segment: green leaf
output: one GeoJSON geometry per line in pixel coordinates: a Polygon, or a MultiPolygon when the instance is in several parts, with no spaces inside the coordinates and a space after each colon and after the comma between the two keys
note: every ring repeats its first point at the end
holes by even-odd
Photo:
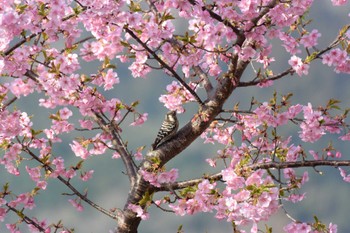
{"type": "Polygon", "coordinates": [[[116,110],[126,109],[125,108],[125,107],[122,103],[118,102],[116,104],[116,110]]]}
{"type": "Polygon", "coordinates": [[[344,117],[346,117],[350,110],[350,108],[349,108],[345,109],[345,110],[343,114],[344,117]]]}
{"type": "Polygon", "coordinates": [[[126,47],[130,47],[129,43],[126,42],[121,40],[120,43],[122,46],[126,47]]]}
{"type": "Polygon", "coordinates": [[[0,148],[4,149],[5,150],[9,147],[10,143],[6,140],[3,140],[1,144],[0,143],[0,148]]]}
{"type": "Polygon", "coordinates": [[[349,26],[347,25],[345,25],[339,32],[339,36],[342,37],[343,37],[348,30],[349,30],[349,26]]]}
{"type": "Polygon", "coordinates": [[[39,134],[43,132],[43,130],[37,130],[31,129],[31,132],[33,136],[39,135],[39,134]]]}
{"type": "Polygon", "coordinates": [[[172,20],[176,18],[174,17],[169,13],[167,13],[162,16],[162,21],[171,20],[172,20]]]}
{"type": "Polygon", "coordinates": [[[131,107],[135,108],[135,107],[139,105],[140,102],[138,101],[139,100],[135,101],[131,103],[131,107]]]}
{"type": "Polygon", "coordinates": [[[25,216],[22,211],[18,211],[17,209],[16,214],[22,219],[26,218],[25,217],[25,216]]]}
{"type": "Polygon", "coordinates": [[[45,3],[41,3],[39,6],[38,14],[43,17],[46,17],[48,13],[48,11],[46,7],[46,4],[45,3]]]}
{"type": "Polygon", "coordinates": [[[341,110],[339,109],[341,108],[337,105],[342,102],[336,99],[330,99],[327,104],[327,109],[332,109],[330,108],[335,109],[341,110]]]}
{"type": "Polygon", "coordinates": [[[136,2],[132,1],[131,0],[129,8],[131,12],[138,12],[142,11],[141,7],[139,3],[134,3],[136,2]]]}
{"type": "Polygon", "coordinates": [[[272,227],[267,227],[269,226],[265,225],[266,233],[272,233],[272,227]]]}
{"type": "Polygon", "coordinates": [[[183,189],[180,191],[180,195],[181,197],[185,197],[189,194],[191,194],[191,195],[196,192],[198,188],[194,186],[190,186],[188,187],[187,187],[183,189]]]}
{"type": "Polygon", "coordinates": [[[141,206],[145,206],[149,203],[151,202],[153,196],[153,192],[151,195],[149,192],[150,191],[145,191],[147,192],[143,195],[142,199],[137,203],[141,206]]]}
{"type": "Polygon", "coordinates": [[[28,6],[27,4],[19,4],[17,5],[16,6],[16,11],[20,14],[22,14],[28,6]]]}
{"type": "Polygon", "coordinates": [[[184,225],[180,225],[177,230],[177,233],[183,233],[185,231],[182,230],[183,226],[184,225]]]}
{"type": "Polygon", "coordinates": [[[3,191],[4,193],[8,193],[9,185],[9,183],[6,183],[3,187],[3,191]]]}
{"type": "Polygon", "coordinates": [[[107,68],[110,64],[110,59],[106,56],[103,63],[102,67],[103,69],[107,68]]]}
{"type": "Polygon", "coordinates": [[[311,55],[307,56],[304,62],[306,63],[310,63],[312,61],[317,57],[318,53],[319,52],[313,52],[311,55]]]}

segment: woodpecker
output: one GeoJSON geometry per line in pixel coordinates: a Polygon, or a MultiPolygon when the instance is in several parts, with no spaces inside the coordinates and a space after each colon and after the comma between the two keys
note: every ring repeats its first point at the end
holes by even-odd
{"type": "Polygon", "coordinates": [[[178,120],[176,115],[176,111],[171,111],[167,113],[163,122],[159,130],[156,138],[153,144],[152,145],[152,149],[154,150],[163,143],[171,138],[177,131],[179,125],[178,120]]]}

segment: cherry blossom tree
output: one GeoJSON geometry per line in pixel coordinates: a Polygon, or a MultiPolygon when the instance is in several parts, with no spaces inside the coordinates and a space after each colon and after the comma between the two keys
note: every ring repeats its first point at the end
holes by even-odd
{"type": "MultiPolygon", "coordinates": [[[[19,232],[27,226],[31,232],[74,232],[62,222],[53,223],[34,217],[31,212],[52,179],[59,181],[70,193],[66,200],[79,211],[83,211],[85,206],[91,206],[107,218],[115,220],[115,232],[137,232],[141,221],[154,221],[148,211],[152,208],[182,216],[211,211],[214,218],[232,223],[233,232],[259,232],[258,224],[269,219],[288,202],[297,203],[306,196],[298,191],[309,180],[307,171],[299,175],[295,169],[322,166],[337,167],[344,182],[350,182],[346,167],[350,166],[350,161],[342,157],[342,152],[330,144],[319,150],[309,150],[305,148],[318,141],[327,134],[335,134],[339,140],[350,140],[349,126],[346,122],[348,110],[339,108],[339,100],[331,99],[321,107],[295,103],[291,93],[272,93],[269,102],[253,98],[248,106],[242,106],[230,97],[239,89],[254,87],[266,88],[287,79],[307,76],[313,63],[318,60],[338,73],[350,73],[349,43],[350,39],[349,25],[339,25],[339,32],[327,46],[320,48],[317,43],[322,33],[313,27],[307,13],[313,6],[313,0],[222,0],[218,1],[184,0],[149,0],[143,1],[100,0],[6,0],[0,7],[0,72],[2,76],[0,86],[1,107],[0,116],[1,173],[22,177],[32,183],[32,188],[14,192],[15,183],[3,183],[0,193],[0,219],[10,232],[19,232]],[[195,107],[195,112],[187,123],[181,126],[175,135],[152,151],[148,142],[131,149],[123,131],[135,126],[141,132],[151,112],[140,112],[143,101],[126,102],[116,92],[111,99],[106,93],[127,79],[117,63],[128,67],[134,79],[152,79],[152,72],[162,72],[168,83],[165,90],[155,88],[143,91],[159,93],[159,104],[171,111],[176,111],[179,118],[187,114],[186,109],[195,107]],[[86,182],[97,173],[104,173],[103,169],[88,169],[84,166],[87,161],[101,154],[107,155],[124,166],[123,172],[130,185],[124,206],[113,208],[95,202],[78,182],[86,182]],[[215,156],[206,160],[209,165],[203,176],[179,180],[179,169],[165,165],[187,149],[196,140],[220,148],[215,156]],[[41,106],[40,113],[29,115],[15,103],[34,95],[40,96],[38,102],[28,104],[41,106]],[[271,68],[279,57],[272,56],[272,47],[279,43],[290,57],[283,67],[271,68]],[[302,142],[298,145],[294,137],[280,133],[282,127],[295,127],[302,142]],[[80,134],[65,145],[71,150],[64,156],[56,152],[55,148],[67,142],[66,136],[80,134]],[[34,123],[33,119],[44,116],[51,121],[49,127],[34,123]],[[82,66],[99,63],[94,73],[86,73],[82,66]],[[76,157],[76,164],[66,164],[67,157],[76,157]],[[17,215],[17,221],[9,222],[8,217],[11,213],[17,215]],[[250,71],[254,76],[243,76],[250,71]]],[[[303,222],[291,218],[290,223],[282,228],[286,232],[338,232],[335,224],[322,222],[316,218],[314,222],[303,222]]],[[[333,6],[345,5],[347,0],[331,0],[333,6]]],[[[271,232],[271,228],[267,227],[260,231],[271,232]]]]}

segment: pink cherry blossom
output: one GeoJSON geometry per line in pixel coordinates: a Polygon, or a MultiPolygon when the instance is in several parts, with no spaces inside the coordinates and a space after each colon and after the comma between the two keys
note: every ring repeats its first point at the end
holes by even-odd
{"type": "Polygon", "coordinates": [[[81,174],[81,178],[83,181],[87,181],[92,178],[92,176],[94,172],[94,170],[91,170],[87,172],[81,174]]]}
{"type": "Polygon", "coordinates": [[[330,223],[328,229],[329,227],[329,233],[337,233],[337,225],[332,223],[330,223]]]}
{"type": "Polygon", "coordinates": [[[144,124],[145,121],[147,121],[148,113],[144,113],[138,117],[134,122],[129,125],[133,126],[136,126],[144,124]]]}
{"type": "Polygon", "coordinates": [[[143,159],[143,155],[141,151],[138,150],[133,156],[135,157],[135,160],[141,161],[143,159]]]}
{"type": "Polygon", "coordinates": [[[309,65],[302,62],[301,58],[297,57],[298,56],[293,55],[289,61],[288,63],[292,66],[293,70],[297,72],[296,73],[300,76],[309,74],[308,73],[309,65]]]}
{"type": "Polygon", "coordinates": [[[6,209],[2,208],[0,208],[0,222],[4,222],[5,216],[6,218],[6,213],[7,213],[6,209]]]}
{"type": "Polygon", "coordinates": [[[21,233],[16,225],[17,224],[6,224],[6,228],[12,233],[21,233]]]}
{"type": "Polygon", "coordinates": [[[350,182],[350,175],[346,173],[346,171],[344,169],[340,168],[338,168],[342,177],[345,182],[350,182]]]}
{"type": "Polygon", "coordinates": [[[112,157],[113,159],[117,159],[121,157],[119,153],[118,152],[114,152],[112,157]]]}
{"type": "Polygon", "coordinates": [[[312,231],[312,230],[311,226],[305,223],[298,223],[292,222],[283,228],[283,230],[287,233],[311,233],[312,231]]]}
{"type": "Polygon", "coordinates": [[[300,124],[300,128],[303,130],[300,133],[300,138],[304,141],[310,142],[314,142],[321,138],[325,133],[325,131],[320,122],[324,119],[323,118],[320,111],[313,111],[312,106],[309,102],[308,106],[304,106],[303,108],[304,116],[305,121],[300,124]]]}
{"type": "Polygon", "coordinates": [[[317,39],[322,35],[317,31],[319,30],[315,29],[311,31],[312,32],[308,34],[303,36],[300,41],[300,43],[304,45],[305,48],[310,48],[317,45],[317,39]]]}
{"type": "Polygon", "coordinates": [[[63,107],[65,108],[59,110],[60,118],[64,120],[66,120],[73,115],[72,111],[70,110],[66,107],[63,107]]]}
{"type": "Polygon", "coordinates": [[[141,208],[141,206],[133,204],[129,204],[128,206],[128,210],[129,209],[136,213],[137,215],[138,218],[139,216],[142,220],[146,220],[149,219],[149,214],[142,209],[144,208],[141,208]]]}
{"type": "Polygon", "coordinates": [[[306,194],[304,193],[302,194],[292,194],[287,197],[286,200],[293,202],[291,203],[296,203],[302,201],[305,197],[306,194]]]}
{"type": "Polygon", "coordinates": [[[89,155],[89,153],[87,149],[79,143],[77,141],[73,141],[73,144],[70,144],[70,146],[72,150],[75,154],[77,157],[81,157],[82,159],[86,159],[89,155]]]}
{"type": "Polygon", "coordinates": [[[333,5],[338,6],[345,5],[347,2],[347,0],[332,0],[333,5]]]}
{"type": "Polygon", "coordinates": [[[103,78],[104,80],[104,86],[105,90],[109,90],[113,88],[115,84],[118,84],[120,82],[118,76],[117,78],[117,73],[113,72],[113,70],[112,69],[108,69],[107,73],[105,74],[103,78]]]}
{"type": "Polygon", "coordinates": [[[69,199],[68,202],[70,202],[75,209],[80,212],[81,212],[85,209],[84,208],[81,204],[81,201],[73,200],[74,199],[69,199]]]}
{"type": "MultiPolygon", "coordinates": [[[[40,197],[52,179],[59,179],[77,199],[67,200],[79,211],[83,211],[83,202],[96,207],[84,187],[79,187],[78,181],[89,181],[94,173],[92,161],[84,161],[91,156],[112,159],[112,163],[124,163],[123,174],[127,174],[131,186],[123,208],[96,208],[115,218],[118,227],[130,227],[129,223],[136,223],[149,218],[148,207],[153,204],[166,208],[181,216],[209,212],[217,219],[233,223],[236,232],[260,232],[259,227],[281,208],[285,199],[292,204],[308,197],[299,190],[309,179],[308,173],[295,168],[309,162],[330,164],[347,156],[330,143],[322,149],[308,148],[327,134],[343,134],[337,139],[350,141],[350,136],[346,114],[337,112],[338,106],[330,101],[326,107],[315,108],[311,103],[305,105],[293,103],[297,100],[276,92],[270,100],[254,99],[242,101],[232,95],[236,90],[251,86],[263,87],[269,93],[268,87],[281,82],[290,75],[308,75],[309,69],[318,58],[337,73],[350,74],[350,60],[348,48],[350,32],[343,29],[326,45],[319,46],[320,30],[312,28],[308,13],[312,8],[313,0],[273,1],[269,0],[221,1],[202,1],[168,0],[164,1],[58,0],[23,1],[10,0],[2,2],[0,9],[0,76],[0,144],[3,151],[0,161],[4,171],[15,176],[23,175],[30,179],[29,188],[4,184],[0,199],[0,221],[7,221],[7,213],[17,211],[18,221],[4,224],[10,232],[20,232],[26,222],[30,231],[36,232],[34,221],[48,233],[56,227],[55,231],[68,232],[68,227],[37,220],[29,210],[34,209],[36,198],[40,197]],[[131,140],[125,138],[129,126],[141,126],[148,118],[148,113],[140,113],[140,108],[147,105],[148,99],[141,99],[138,106],[131,104],[134,97],[143,94],[136,91],[127,96],[121,96],[120,74],[128,85],[139,85],[144,93],[151,90],[165,108],[183,113],[183,136],[175,147],[157,151],[144,151],[147,143],[138,145],[137,132],[131,140]],[[219,146],[203,157],[209,170],[202,173],[193,181],[177,183],[181,171],[167,162],[192,143],[199,136],[207,143],[219,146]],[[144,80],[126,80],[130,75],[135,78],[149,79],[167,85],[149,87],[144,80]],[[299,127],[299,138],[282,134],[291,127],[299,127]],[[159,200],[142,203],[149,194],[159,200]],[[288,64],[283,64],[283,52],[289,56],[288,64]],[[74,153],[63,153],[66,145],[74,153]],[[28,113],[22,110],[23,103],[28,108],[28,113]],[[41,106],[40,112],[31,106],[41,106]],[[177,185],[187,186],[178,190],[177,185]]],[[[286,232],[317,232],[316,225],[295,220],[282,229],[286,232]]],[[[350,182],[350,177],[344,168],[338,168],[343,181],[350,182]]],[[[345,5],[348,0],[331,0],[333,5],[345,5]]],[[[325,231],[336,232],[338,227],[331,223],[325,231]]],[[[133,131],[142,131],[141,127],[134,127],[133,131]]],[[[256,95],[248,90],[245,94],[256,95]]]]}

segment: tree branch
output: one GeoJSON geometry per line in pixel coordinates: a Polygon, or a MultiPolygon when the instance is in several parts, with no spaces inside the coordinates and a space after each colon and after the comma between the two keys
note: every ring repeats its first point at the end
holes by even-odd
{"type": "Polygon", "coordinates": [[[12,52],[23,44],[27,42],[36,36],[38,35],[36,34],[31,34],[30,36],[26,37],[25,38],[21,40],[6,51],[4,53],[5,56],[9,55],[12,52]]]}
{"type": "MultiPolygon", "coordinates": [[[[273,162],[257,164],[248,165],[243,167],[242,169],[250,170],[254,170],[265,169],[263,170],[272,169],[277,169],[296,168],[309,167],[326,166],[335,167],[346,166],[350,167],[350,160],[311,160],[313,161],[308,161],[286,162],[273,162]]],[[[163,185],[160,187],[154,187],[154,192],[164,191],[168,191],[177,190],[196,185],[200,184],[204,180],[217,181],[222,179],[221,173],[218,173],[211,175],[200,178],[177,182],[170,184],[163,185]]]]}
{"type": "Polygon", "coordinates": [[[247,82],[239,82],[238,86],[241,87],[245,87],[254,86],[261,83],[263,81],[272,81],[277,80],[284,77],[285,76],[294,72],[295,71],[291,68],[288,69],[278,74],[267,79],[259,80],[255,80],[255,79],[251,81],[247,82]]]}
{"type": "MultiPolygon", "coordinates": [[[[208,99],[205,104],[196,115],[192,118],[190,122],[188,123],[176,133],[172,139],[163,144],[154,151],[149,152],[147,156],[154,157],[158,157],[160,161],[160,166],[164,165],[178,154],[185,149],[198,137],[208,128],[211,123],[215,118],[221,111],[223,105],[235,89],[237,87],[236,84],[239,80],[248,63],[248,62],[239,61],[236,66],[232,64],[229,67],[229,69],[223,76],[220,80],[220,85],[216,88],[215,93],[212,98],[208,99]]],[[[149,167],[149,162],[148,164],[146,160],[144,166],[149,167]]]]}
{"type": "MultiPolygon", "coordinates": [[[[61,176],[60,175],[56,177],[59,180],[63,183],[77,196],[82,200],[88,204],[102,213],[114,219],[116,219],[122,215],[122,211],[121,210],[117,210],[117,214],[111,213],[113,212],[108,211],[100,206],[93,202],[84,195],[81,193],[65,179],[61,176]]],[[[54,169],[52,167],[45,163],[28,148],[27,146],[23,145],[23,151],[25,151],[27,153],[38,162],[47,170],[51,172],[54,172],[54,169]]]]}
{"type": "Polygon", "coordinates": [[[184,88],[192,94],[192,95],[200,105],[204,105],[202,101],[194,90],[190,87],[188,85],[185,81],[183,81],[181,77],[177,74],[175,70],[173,69],[166,63],[152,50],[143,42],[135,35],[133,31],[126,27],[124,27],[125,31],[130,35],[150,54],[167,70],[172,74],[174,78],[178,80],[184,88]]]}
{"type": "Polygon", "coordinates": [[[202,81],[203,79],[204,87],[205,88],[208,98],[211,98],[214,90],[212,85],[209,79],[209,78],[206,73],[202,70],[200,66],[194,66],[193,69],[196,74],[197,75],[199,76],[202,81]]]}
{"type": "Polygon", "coordinates": [[[121,156],[123,163],[124,163],[131,186],[135,185],[136,179],[136,173],[132,159],[132,157],[128,152],[125,145],[117,131],[116,127],[112,124],[108,124],[99,114],[95,113],[94,112],[93,118],[102,129],[105,132],[111,135],[112,135],[113,139],[112,138],[112,143],[121,156]]]}
{"type": "MultiPolygon", "coordinates": [[[[203,80],[205,90],[206,90],[208,98],[210,98],[212,94],[213,88],[213,87],[206,73],[202,70],[200,66],[197,65],[193,67],[194,72],[199,76],[201,80],[203,80]]],[[[147,1],[151,9],[154,14],[159,16],[159,18],[161,18],[161,14],[160,14],[152,1],[148,0],[147,1]]],[[[173,38],[169,39],[171,40],[166,40],[175,47],[181,47],[181,45],[179,41],[173,38]]],[[[186,50],[182,50],[183,53],[186,57],[189,53],[186,50]]]]}
{"type": "Polygon", "coordinates": [[[17,214],[21,219],[22,220],[29,225],[33,225],[35,228],[41,232],[45,232],[45,229],[42,227],[32,219],[23,213],[23,212],[16,209],[12,207],[7,203],[6,206],[7,208],[17,214]]]}
{"type": "MultiPolygon", "coordinates": [[[[232,29],[233,33],[234,32],[238,35],[242,34],[241,30],[234,26],[227,20],[222,19],[222,17],[206,7],[207,6],[203,6],[202,8],[203,12],[204,10],[208,12],[212,18],[222,23],[226,26],[232,29]]],[[[196,5],[197,4],[195,0],[188,0],[192,5],[196,5]]]]}
{"type": "MultiPolygon", "coordinates": [[[[251,81],[247,82],[241,82],[237,85],[240,87],[245,87],[254,86],[261,83],[261,82],[278,80],[278,79],[282,78],[287,75],[290,74],[294,73],[295,71],[291,67],[276,75],[266,79],[260,80],[256,80],[256,78],[251,81]]],[[[335,47],[339,44],[344,37],[345,33],[341,34],[339,34],[327,47],[322,50],[316,52],[315,58],[319,58],[320,59],[322,55],[335,47]]],[[[345,32],[349,30],[350,28],[350,24],[346,25],[345,25],[342,30],[345,32]]]]}
{"type": "Polygon", "coordinates": [[[8,106],[15,102],[18,98],[17,97],[13,97],[13,98],[9,100],[4,104],[0,106],[0,111],[1,111],[5,110],[8,106]]]}

